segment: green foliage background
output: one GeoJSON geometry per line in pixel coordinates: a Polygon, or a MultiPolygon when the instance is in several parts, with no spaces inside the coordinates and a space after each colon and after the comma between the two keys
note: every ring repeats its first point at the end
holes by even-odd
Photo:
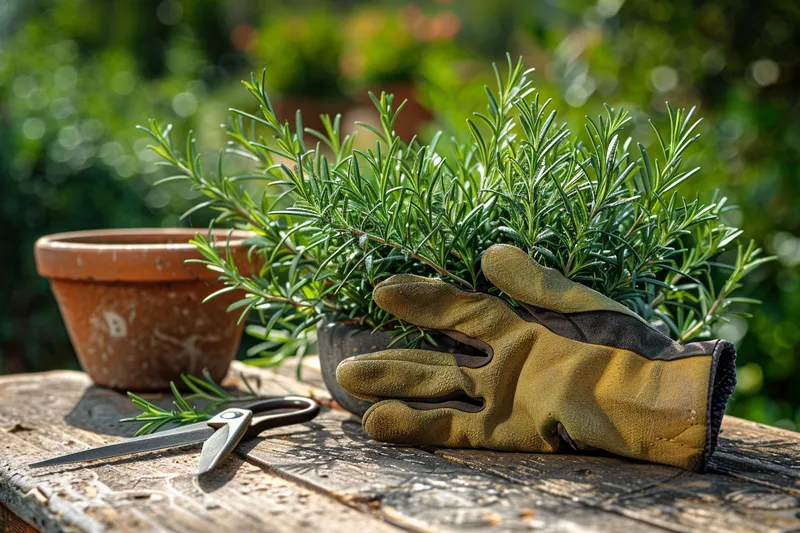
{"type": "MultiPolygon", "coordinates": [[[[747,279],[744,294],[764,300],[749,323],[735,319],[717,332],[739,346],[739,385],[730,409],[733,414],[794,429],[800,427],[800,335],[800,189],[800,93],[796,90],[800,57],[800,5],[790,0],[691,2],[687,0],[512,1],[362,2],[353,1],[264,3],[251,0],[140,0],[136,2],[75,0],[9,0],[0,5],[0,224],[4,231],[0,257],[0,373],[77,366],[47,283],[36,275],[31,248],[37,236],[57,231],[104,227],[178,225],[178,214],[192,202],[190,191],[150,186],[159,176],[145,138],[133,128],[153,116],[176,123],[178,139],[190,128],[216,138],[199,138],[200,144],[220,145],[226,109],[251,105],[238,81],[266,66],[271,93],[283,94],[286,104],[331,111],[356,107],[366,89],[414,87],[420,102],[444,128],[484,105],[483,85],[491,82],[490,63],[509,51],[537,69],[535,86],[553,99],[561,117],[574,124],[600,112],[603,101],[633,110],[637,128],[648,128],[643,114],[663,121],[666,99],[676,106],[697,106],[705,120],[695,161],[704,170],[691,186],[707,198],[718,187],[742,208],[730,222],[780,260],[762,267],[747,279]]],[[[187,223],[202,227],[207,220],[195,213],[187,223]]]]}

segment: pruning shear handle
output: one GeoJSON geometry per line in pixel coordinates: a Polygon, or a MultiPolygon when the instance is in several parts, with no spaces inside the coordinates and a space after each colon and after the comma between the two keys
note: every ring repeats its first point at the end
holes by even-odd
{"type": "Polygon", "coordinates": [[[252,438],[257,436],[262,432],[268,429],[307,422],[315,418],[319,412],[320,408],[317,402],[310,398],[295,396],[282,397],[257,401],[240,408],[253,411],[253,416],[243,438],[252,438]],[[285,409],[292,410],[292,412],[277,412],[285,409]],[[268,412],[270,414],[259,414],[268,412]]]}

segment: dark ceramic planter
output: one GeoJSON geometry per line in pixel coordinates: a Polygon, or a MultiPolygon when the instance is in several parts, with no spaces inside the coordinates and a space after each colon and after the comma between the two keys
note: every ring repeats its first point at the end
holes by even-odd
{"type": "Polygon", "coordinates": [[[323,322],[318,328],[317,342],[321,371],[325,384],[334,400],[342,407],[348,411],[360,417],[370,407],[370,403],[354,397],[346,392],[336,380],[336,368],[340,362],[351,356],[378,351],[388,348],[391,340],[388,334],[380,331],[372,333],[370,328],[357,325],[328,322],[323,322]]]}
{"type": "MultiPolygon", "coordinates": [[[[372,332],[371,328],[358,325],[326,321],[318,327],[317,347],[323,379],[334,400],[342,407],[348,411],[360,417],[370,407],[371,403],[356,398],[346,392],[336,380],[336,368],[341,361],[356,355],[376,352],[390,348],[402,348],[408,346],[402,342],[392,343],[392,337],[387,333],[382,331],[372,332]]],[[[420,346],[420,349],[453,353],[458,345],[458,353],[473,353],[474,349],[459,344],[447,336],[437,336],[437,347],[426,343],[420,346]]]]}

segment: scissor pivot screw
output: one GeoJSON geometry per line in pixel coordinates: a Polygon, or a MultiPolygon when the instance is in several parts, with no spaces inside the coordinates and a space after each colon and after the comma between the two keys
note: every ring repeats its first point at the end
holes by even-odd
{"type": "Polygon", "coordinates": [[[242,416],[242,413],[236,411],[232,411],[230,412],[223,413],[219,416],[224,419],[234,419],[239,417],[242,416]]]}

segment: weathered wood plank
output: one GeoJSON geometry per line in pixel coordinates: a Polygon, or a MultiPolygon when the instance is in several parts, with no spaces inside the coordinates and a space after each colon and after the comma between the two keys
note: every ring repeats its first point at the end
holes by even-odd
{"type": "MultiPolygon", "coordinates": [[[[534,528],[570,531],[800,531],[797,487],[796,441],[793,434],[726,419],[720,450],[724,454],[713,463],[716,475],[696,475],[665,467],[604,456],[505,454],[476,450],[426,450],[375,443],[365,437],[358,422],[344,412],[327,409],[310,424],[275,429],[239,447],[236,457],[207,479],[193,476],[199,449],[193,447],[114,460],[88,467],[36,472],[26,469],[28,461],[129,436],[135,428],[117,421],[133,412],[127,397],[89,385],[84,374],[68,372],[0,378],[0,429],[0,488],[0,501],[44,531],[241,530],[245,531],[340,530],[362,528],[373,532],[395,529],[377,518],[411,531],[516,531],[534,528]],[[747,461],[760,465],[746,472],[747,461]]],[[[327,392],[289,377],[236,364],[230,383],[241,370],[263,395],[310,394],[324,400],[327,392]]],[[[313,364],[305,377],[314,380],[313,364]]]]}
{"type": "MultiPolygon", "coordinates": [[[[661,529],[583,506],[568,499],[558,498],[539,490],[514,484],[503,478],[463,466],[418,448],[388,445],[370,440],[363,432],[359,421],[343,411],[326,410],[309,425],[275,429],[265,433],[258,439],[242,444],[237,453],[246,453],[249,460],[276,474],[330,495],[350,505],[374,511],[391,523],[415,531],[517,531],[535,528],[558,531],[661,531],[661,529]]],[[[261,372],[242,365],[234,365],[235,371],[244,373],[250,382],[258,382],[261,394],[309,393],[317,397],[327,397],[327,392],[280,375],[265,381],[261,372]]],[[[313,363],[304,371],[304,379],[315,380],[313,363]]]]}
{"type": "Polygon", "coordinates": [[[783,490],[792,495],[800,497],[800,433],[793,432],[771,427],[732,417],[726,417],[723,422],[721,436],[717,452],[712,458],[710,465],[712,471],[722,473],[769,487],[783,490]]]}
{"type": "Polygon", "coordinates": [[[534,454],[504,454],[501,462],[493,452],[478,450],[437,450],[438,454],[476,469],[504,477],[523,486],[530,486],[556,496],[567,497],[585,505],[611,512],[675,531],[742,532],[800,531],[800,501],[792,495],[724,475],[712,474],[701,475],[662,466],[646,464],[615,457],[564,455],[550,457],[534,454]]]}
{"type": "Polygon", "coordinates": [[[711,474],[699,475],[664,466],[632,461],[609,456],[513,454],[500,454],[479,450],[434,450],[440,456],[464,465],[555,496],[569,498],[581,504],[612,512],[675,531],[800,531],[800,469],[800,434],[774,428],[731,417],[725,417],[718,450],[711,462],[711,474]]]}
{"type": "Polygon", "coordinates": [[[0,530],[4,533],[38,533],[35,529],[23,521],[9,510],[5,505],[0,504],[0,530]]]}
{"type": "MultiPolygon", "coordinates": [[[[501,454],[480,450],[433,450],[440,456],[465,466],[537,491],[606,512],[628,517],[653,526],[676,531],[718,531],[726,533],[752,531],[800,531],[800,502],[795,496],[746,482],[751,479],[739,465],[744,460],[761,462],[762,456],[783,464],[798,460],[794,446],[800,436],[727,416],[720,442],[720,449],[724,455],[736,443],[742,447],[736,469],[737,477],[713,474],[699,475],[664,466],[645,463],[609,456],[514,454],[501,454]],[[765,455],[759,447],[761,442],[772,451],[765,455]]],[[[367,442],[356,422],[345,422],[341,426],[347,428],[346,437],[361,443],[336,448],[325,452],[326,456],[344,457],[350,449],[364,450],[388,445],[367,442]]],[[[280,458],[273,455],[261,456],[262,450],[278,450],[282,444],[277,442],[268,447],[256,446],[250,457],[279,465],[280,458]]],[[[327,491],[347,493],[348,471],[342,471],[343,483],[338,485],[329,477],[321,484],[327,491]]],[[[312,483],[318,482],[318,476],[301,472],[297,479],[312,483]]],[[[325,434],[336,434],[336,427],[326,429],[325,434]]],[[[383,496],[368,494],[360,497],[377,499],[383,496]]],[[[324,448],[325,443],[313,443],[316,449],[324,448]]],[[[720,460],[718,456],[714,467],[719,471],[720,460]]],[[[388,446],[394,455],[400,448],[388,446]]],[[[282,469],[290,471],[293,465],[283,465],[282,469]]],[[[313,375],[313,367],[303,375],[313,375]]]]}
{"type": "Polygon", "coordinates": [[[89,468],[65,467],[36,471],[26,468],[29,461],[114,440],[121,436],[130,436],[136,427],[118,424],[119,416],[133,413],[130,404],[124,396],[88,385],[88,378],[72,371],[39,375],[5,377],[0,380],[0,462],[0,502],[42,531],[104,532],[109,531],[192,531],[205,532],[238,531],[292,532],[305,530],[390,532],[396,529],[376,519],[283,478],[272,475],[238,457],[232,457],[217,470],[200,478],[194,475],[199,449],[191,447],[108,461],[89,468]]]}
{"type": "MultiPolygon", "coordinates": [[[[13,459],[0,460],[0,486],[14,486],[13,495],[0,494],[0,498],[21,515],[36,517],[35,524],[45,530],[70,529],[88,531],[165,529],[218,531],[305,530],[321,527],[313,510],[329,504],[324,513],[342,527],[324,530],[363,528],[374,532],[391,526],[374,521],[373,515],[412,531],[441,531],[464,530],[517,531],[537,527],[575,531],[657,530],[618,516],[608,515],[526,487],[515,487],[504,479],[471,470],[419,449],[395,448],[367,440],[360,428],[346,413],[327,410],[313,423],[275,430],[268,436],[240,447],[236,454],[248,457],[249,464],[231,460],[205,485],[192,475],[197,457],[197,447],[116,459],[91,466],[33,473],[25,468],[25,463],[55,453],[103,443],[130,434],[134,428],[116,421],[132,411],[124,396],[88,385],[85,376],[75,373],[56,373],[39,376],[4,378],[0,404],[0,425],[12,428],[19,422],[29,427],[0,435],[0,446],[13,443],[13,459]],[[290,519],[274,509],[276,517],[263,516],[277,505],[292,515],[290,519]],[[275,502],[282,492],[290,494],[275,502]],[[257,489],[247,496],[248,487],[257,489]]],[[[285,377],[248,369],[249,380],[264,394],[323,393],[285,377]]]]}
{"type": "Polygon", "coordinates": [[[388,445],[369,440],[362,432],[359,423],[344,413],[328,410],[306,428],[278,428],[240,446],[250,460],[279,475],[332,495],[341,501],[354,506],[373,509],[387,521],[408,529],[424,531],[523,531],[535,526],[550,530],[589,531],[655,531],[659,529],[579,505],[568,499],[555,497],[537,489],[510,483],[501,477],[468,468],[417,448],[388,445]]]}

